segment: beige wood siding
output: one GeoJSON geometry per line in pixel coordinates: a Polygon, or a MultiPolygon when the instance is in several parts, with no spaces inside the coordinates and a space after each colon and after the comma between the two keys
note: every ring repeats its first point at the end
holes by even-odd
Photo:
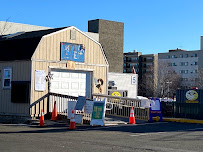
{"type": "Polygon", "coordinates": [[[80,32],[76,30],[76,38],[75,40],[71,40],[70,37],[70,30],[68,29],[66,30],[64,32],[64,30],[51,34],[47,36],[43,37],[34,54],[32,58],[33,60],[37,59],[38,60],[59,61],[60,61],[60,42],[66,42],[78,44],[84,44],[85,48],[85,63],[90,64],[106,65],[107,64],[103,55],[99,44],[95,42],[91,39],[80,32]]]}
{"type": "Polygon", "coordinates": [[[31,61],[11,61],[9,62],[0,62],[0,83],[0,113],[3,113],[8,114],[6,113],[13,114],[29,114],[29,103],[12,103],[11,100],[11,89],[3,89],[2,85],[3,77],[3,69],[7,67],[13,68],[12,69],[12,81],[31,81],[31,61]]]}
{"type": "MultiPolygon", "coordinates": [[[[37,100],[43,96],[48,93],[48,85],[46,82],[46,90],[42,92],[36,91],[34,89],[34,80],[35,70],[45,70],[47,75],[48,73],[49,67],[60,68],[66,69],[66,62],[62,61],[60,61],[60,42],[65,42],[79,44],[84,44],[85,48],[85,61],[84,63],[80,63],[76,62],[75,70],[89,70],[93,72],[93,78],[98,78],[96,79],[102,78],[104,82],[103,86],[102,87],[102,93],[106,95],[107,89],[107,78],[108,66],[104,56],[101,48],[100,45],[76,29],[75,28],[76,34],[76,39],[74,40],[70,40],[70,29],[66,29],[47,36],[43,37],[36,50],[32,58],[32,93],[31,102],[33,102],[37,100]]],[[[93,93],[99,93],[99,91],[92,80],[93,90],[92,88],[93,93]]]]}

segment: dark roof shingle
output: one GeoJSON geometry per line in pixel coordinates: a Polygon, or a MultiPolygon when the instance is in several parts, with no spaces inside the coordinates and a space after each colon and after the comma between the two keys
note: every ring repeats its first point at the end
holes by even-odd
{"type": "Polygon", "coordinates": [[[43,36],[66,28],[67,27],[63,27],[61,28],[57,28],[45,30],[36,31],[30,32],[26,32],[20,35],[11,38],[5,39],[7,38],[0,39],[0,61],[4,61],[21,60],[30,60],[36,48],[40,41],[43,36]]]}

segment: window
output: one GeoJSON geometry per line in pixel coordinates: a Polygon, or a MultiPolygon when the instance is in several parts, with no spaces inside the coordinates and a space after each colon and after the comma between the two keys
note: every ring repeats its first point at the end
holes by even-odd
{"type": "Polygon", "coordinates": [[[197,65],[197,62],[194,61],[191,65],[197,65]]]}
{"type": "Polygon", "coordinates": [[[184,78],[184,81],[188,81],[188,78],[184,78]]]}
{"type": "Polygon", "coordinates": [[[167,55],[167,58],[170,58],[170,55],[167,55]]]}
{"type": "Polygon", "coordinates": [[[193,54],[193,57],[197,57],[197,54],[193,54]]]}
{"type": "Polygon", "coordinates": [[[184,71],[185,70],[180,70],[179,72],[181,75],[184,71]]]}
{"type": "Polygon", "coordinates": [[[175,55],[172,55],[172,58],[175,58],[175,55]]]}
{"type": "Polygon", "coordinates": [[[176,66],[176,63],[172,63],[172,66],[176,66]]]}
{"type": "Polygon", "coordinates": [[[184,65],[187,66],[188,66],[188,62],[184,62],[184,65]]]}
{"type": "Polygon", "coordinates": [[[4,68],[3,73],[3,88],[10,88],[11,86],[11,84],[12,72],[11,68],[4,68]]]}
{"type": "Polygon", "coordinates": [[[189,57],[188,56],[188,54],[185,54],[185,58],[189,57]]]}
{"type": "Polygon", "coordinates": [[[180,66],[183,66],[183,62],[180,62],[180,66]]]}
{"type": "Polygon", "coordinates": [[[179,57],[182,58],[183,58],[183,54],[180,54],[179,57]]]}
{"type": "Polygon", "coordinates": [[[153,63],[145,63],[148,65],[153,65],[153,63]]]}
{"type": "Polygon", "coordinates": [[[179,73],[182,74],[184,73],[185,74],[189,73],[188,72],[188,70],[180,70],[179,73]]]}
{"type": "Polygon", "coordinates": [[[28,81],[12,81],[11,94],[11,102],[16,103],[27,103],[29,102],[30,90],[30,82],[28,81]]]}
{"type": "Polygon", "coordinates": [[[188,78],[181,78],[181,81],[188,81],[188,78]]]}
{"type": "Polygon", "coordinates": [[[146,57],[147,60],[153,60],[153,57],[146,57]]]}

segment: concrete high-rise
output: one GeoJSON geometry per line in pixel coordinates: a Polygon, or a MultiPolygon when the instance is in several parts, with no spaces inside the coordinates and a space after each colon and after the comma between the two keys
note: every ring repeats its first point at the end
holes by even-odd
{"type": "Polygon", "coordinates": [[[88,32],[98,33],[99,35],[99,41],[101,44],[104,50],[106,56],[109,63],[109,72],[112,72],[123,73],[123,43],[124,27],[124,23],[120,22],[111,21],[99,19],[95,19],[97,20],[92,20],[88,21],[88,32]]]}

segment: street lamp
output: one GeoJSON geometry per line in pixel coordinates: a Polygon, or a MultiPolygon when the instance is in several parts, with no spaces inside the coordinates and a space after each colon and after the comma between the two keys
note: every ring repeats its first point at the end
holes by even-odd
{"type": "Polygon", "coordinates": [[[168,80],[166,83],[168,84],[168,99],[169,97],[169,87],[171,83],[172,85],[172,82],[168,80]]]}

